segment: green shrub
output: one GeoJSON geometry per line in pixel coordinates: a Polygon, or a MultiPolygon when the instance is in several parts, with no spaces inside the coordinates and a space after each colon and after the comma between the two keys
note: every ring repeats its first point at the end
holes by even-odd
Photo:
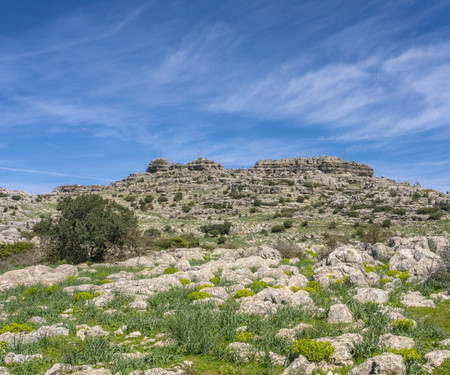
{"type": "Polygon", "coordinates": [[[18,333],[22,332],[27,333],[31,332],[33,329],[31,326],[25,323],[20,324],[16,322],[12,322],[12,323],[4,325],[0,330],[0,334],[7,333],[7,332],[14,333],[18,333]]]}
{"type": "Polygon", "coordinates": [[[174,267],[171,266],[167,268],[163,271],[163,274],[173,274],[179,271],[174,267]]]}
{"type": "Polygon", "coordinates": [[[199,291],[203,289],[208,288],[214,287],[213,285],[209,284],[202,284],[196,288],[198,289],[196,290],[200,290],[199,291]]]}
{"type": "Polygon", "coordinates": [[[409,276],[409,271],[407,270],[403,272],[397,277],[401,280],[404,281],[405,281],[409,279],[410,275],[409,276]]]}
{"type": "Polygon", "coordinates": [[[280,262],[281,264],[288,265],[290,264],[290,262],[289,258],[285,258],[287,257],[283,258],[280,262]]]}
{"type": "Polygon", "coordinates": [[[220,281],[221,280],[217,277],[213,277],[209,279],[210,282],[214,284],[218,284],[220,281]]]}
{"type": "Polygon", "coordinates": [[[390,282],[391,280],[387,278],[382,278],[380,281],[381,284],[383,285],[390,282]]]}
{"type": "Polygon", "coordinates": [[[291,286],[291,288],[290,288],[294,293],[302,289],[302,287],[295,286],[291,286]]]}
{"type": "Polygon", "coordinates": [[[396,320],[391,323],[393,328],[395,329],[404,330],[408,330],[412,328],[414,328],[414,321],[410,319],[399,319],[397,320],[396,320]]]}
{"type": "Polygon", "coordinates": [[[317,292],[319,293],[321,290],[321,286],[319,282],[315,281],[309,281],[307,285],[308,288],[312,288],[313,289],[317,292]]]}
{"type": "Polygon", "coordinates": [[[295,355],[302,355],[312,362],[329,361],[335,349],[329,341],[321,342],[312,340],[308,338],[295,341],[291,347],[291,352],[295,355]]]}
{"type": "Polygon", "coordinates": [[[254,280],[250,286],[250,289],[257,293],[262,290],[268,287],[270,285],[266,282],[258,280],[254,280]]]}
{"type": "Polygon", "coordinates": [[[181,201],[183,197],[183,196],[182,192],[177,192],[174,197],[173,200],[175,202],[181,201]]]}
{"type": "Polygon", "coordinates": [[[175,237],[165,237],[161,238],[156,241],[156,246],[161,249],[178,248],[191,248],[200,246],[200,243],[195,237],[191,236],[179,236],[175,237]]]}
{"type": "Polygon", "coordinates": [[[293,221],[289,220],[287,220],[283,222],[283,226],[287,229],[292,228],[293,224],[293,221]]]}
{"type": "Polygon", "coordinates": [[[410,362],[412,361],[421,359],[421,357],[417,350],[413,348],[412,349],[404,348],[402,349],[388,349],[385,351],[392,353],[397,354],[402,356],[404,361],[406,362],[410,362]]]}
{"type": "Polygon", "coordinates": [[[401,273],[400,271],[396,270],[388,270],[387,272],[386,270],[386,275],[390,277],[398,277],[401,273]]]}
{"type": "Polygon", "coordinates": [[[80,301],[91,300],[95,297],[94,296],[92,293],[86,292],[81,292],[74,294],[73,297],[72,297],[74,301],[80,301]]]}
{"type": "Polygon", "coordinates": [[[190,284],[190,280],[185,278],[180,278],[179,281],[183,286],[187,286],[186,285],[190,284]]]}
{"type": "Polygon", "coordinates": [[[19,253],[30,250],[34,247],[34,243],[33,242],[23,241],[19,241],[11,244],[1,243],[0,244],[0,259],[3,259],[9,256],[14,254],[19,253]]]}
{"type": "Polygon", "coordinates": [[[365,263],[364,264],[364,269],[366,273],[370,273],[375,271],[375,268],[365,263]]]}
{"type": "Polygon", "coordinates": [[[271,230],[272,233],[277,233],[285,231],[285,229],[286,229],[284,225],[276,225],[272,227],[271,230]]]}
{"type": "Polygon", "coordinates": [[[240,332],[236,334],[236,341],[248,343],[246,342],[249,342],[254,335],[254,333],[250,332],[240,332]]]}
{"type": "Polygon", "coordinates": [[[4,340],[0,341],[0,354],[6,350],[6,341],[2,341],[4,340]]]}
{"type": "Polygon", "coordinates": [[[39,289],[35,287],[30,287],[26,289],[23,293],[24,296],[27,296],[40,294],[40,289],[39,289]]]}
{"type": "Polygon", "coordinates": [[[205,225],[200,227],[201,231],[206,234],[214,237],[227,235],[231,232],[230,231],[232,225],[230,222],[226,221],[222,224],[213,224],[205,225]]]}
{"type": "Polygon", "coordinates": [[[43,240],[48,240],[54,249],[54,253],[61,259],[65,259],[71,262],[77,263],[89,260],[99,261],[103,260],[107,249],[120,249],[136,240],[137,220],[131,210],[115,202],[101,197],[95,194],[85,194],[74,198],[68,197],[58,203],[57,209],[61,215],[54,221],[50,218],[44,219],[35,225],[34,230],[43,240]]]}
{"type": "Polygon", "coordinates": [[[191,300],[202,300],[210,297],[210,294],[206,292],[198,291],[194,291],[188,295],[188,299],[191,300]]]}
{"type": "Polygon", "coordinates": [[[159,204],[160,203],[163,203],[168,202],[168,198],[165,196],[159,196],[157,200],[159,204]]]}
{"type": "Polygon", "coordinates": [[[240,289],[235,292],[234,297],[235,299],[249,297],[254,295],[255,294],[252,290],[248,289],[240,289]]]}
{"type": "Polygon", "coordinates": [[[387,228],[391,227],[392,223],[390,219],[385,219],[384,221],[383,219],[382,225],[381,223],[382,228],[387,228]]]}
{"type": "MultiPolygon", "coordinates": [[[[77,276],[73,275],[72,275],[68,277],[67,280],[68,283],[73,283],[75,280],[76,282],[77,276]]],[[[105,275],[106,277],[106,272],[105,275]]]]}

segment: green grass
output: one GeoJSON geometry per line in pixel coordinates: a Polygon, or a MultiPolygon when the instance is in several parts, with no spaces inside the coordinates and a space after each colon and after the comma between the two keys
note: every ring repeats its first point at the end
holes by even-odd
{"type": "Polygon", "coordinates": [[[450,301],[449,300],[439,303],[435,303],[436,308],[432,308],[410,307],[406,309],[410,317],[415,320],[420,319],[425,320],[443,329],[446,333],[450,335],[450,301]]]}

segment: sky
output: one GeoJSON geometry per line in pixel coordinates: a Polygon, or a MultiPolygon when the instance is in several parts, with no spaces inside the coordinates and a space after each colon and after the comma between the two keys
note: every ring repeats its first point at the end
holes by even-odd
{"type": "Polygon", "coordinates": [[[131,173],[144,172],[152,158],[165,157],[171,162],[185,163],[199,157],[211,158],[229,168],[251,167],[258,159],[329,155],[370,165],[378,176],[415,183],[444,192],[450,189],[450,1],[380,0],[276,0],[231,1],[189,0],[106,0],[1,0],[0,5],[0,187],[43,194],[62,184],[105,184],[125,178],[131,173]]]}

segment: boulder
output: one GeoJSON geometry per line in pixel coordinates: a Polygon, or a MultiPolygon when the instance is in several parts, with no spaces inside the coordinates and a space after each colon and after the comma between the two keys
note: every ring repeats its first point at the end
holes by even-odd
{"type": "Polygon", "coordinates": [[[415,343],[414,339],[411,338],[406,336],[398,336],[391,334],[385,334],[380,336],[378,340],[378,344],[381,348],[390,349],[410,349],[415,347],[415,343]]]}
{"type": "Polygon", "coordinates": [[[261,245],[260,247],[259,245],[259,250],[257,255],[264,259],[272,259],[279,260],[282,258],[280,252],[277,250],[270,247],[266,245],[261,245]]]}
{"type": "Polygon", "coordinates": [[[327,320],[330,323],[350,323],[354,321],[353,315],[348,307],[344,304],[336,304],[331,306],[328,313],[327,320]]]}
{"type": "Polygon", "coordinates": [[[347,375],[367,375],[371,374],[382,375],[406,375],[406,368],[403,359],[400,355],[389,353],[383,353],[383,354],[370,358],[360,365],[352,369],[347,375]]]}
{"type": "Polygon", "coordinates": [[[431,274],[438,269],[442,261],[440,256],[427,249],[417,248],[413,249],[409,248],[401,248],[396,253],[389,261],[389,268],[392,270],[397,270],[401,272],[408,271],[411,279],[424,278],[428,277],[431,274]]]}
{"type": "Polygon", "coordinates": [[[420,291],[412,292],[412,291],[408,293],[401,296],[401,303],[406,306],[409,307],[428,307],[435,308],[435,304],[434,304],[433,300],[427,298],[421,295],[420,291]]]}
{"type": "Polygon", "coordinates": [[[435,368],[440,366],[445,361],[450,358],[450,350],[439,350],[431,352],[425,354],[423,358],[426,362],[424,366],[427,370],[431,371],[435,368]]]}
{"type": "Polygon", "coordinates": [[[358,288],[356,294],[353,298],[360,302],[361,303],[365,304],[366,303],[370,303],[383,304],[387,302],[389,298],[389,296],[387,292],[381,289],[373,288],[358,288]]]}
{"type": "Polygon", "coordinates": [[[78,276],[78,272],[77,267],[65,264],[66,265],[61,265],[53,269],[47,266],[41,265],[37,265],[18,270],[9,271],[0,276],[0,292],[21,285],[29,286],[41,283],[47,286],[53,285],[65,281],[70,276],[78,276]]]}

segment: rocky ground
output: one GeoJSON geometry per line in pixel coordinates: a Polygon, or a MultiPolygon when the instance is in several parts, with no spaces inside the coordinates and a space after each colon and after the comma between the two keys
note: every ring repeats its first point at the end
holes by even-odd
{"type": "Polygon", "coordinates": [[[345,162],[332,157],[258,161],[252,169],[227,170],[213,161],[198,159],[185,165],[168,163],[165,159],[154,159],[145,173],[137,173],[108,186],[61,186],[50,194],[37,195],[0,189],[0,343],[0,375],[63,374],[187,374],[219,375],[226,374],[352,374],[450,374],[449,254],[450,250],[450,195],[413,185],[375,177],[371,168],[362,164],[345,162]],[[139,217],[140,228],[150,237],[138,257],[130,253],[122,259],[100,264],[39,264],[23,268],[25,256],[37,258],[40,243],[31,230],[41,218],[56,214],[57,201],[66,196],[93,192],[114,200],[133,209],[139,217]],[[188,243],[197,247],[162,250],[162,244],[173,244],[188,243]],[[13,256],[8,252],[20,242],[24,250],[13,256]]]}
{"type": "Polygon", "coordinates": [[[445,238],[435,238],[390,239],[390,244],[340,246],[324,258],[312,251],[303,258],[282,258],[278,250],[265,246],[243,249],[183,249],[154,253],[111,264],[60,265],[55,268],[39,265],[6,272],[0,276],[0,312],[1,374],[304,374],[409,374],[444,373],[449,370],[450,346],[449,294],[422,281],[439,268],[443,260],[439,254],[450,249],[445,238]],[[325,347],[314,347],[318,342],[329,346],[325,347]]]}

